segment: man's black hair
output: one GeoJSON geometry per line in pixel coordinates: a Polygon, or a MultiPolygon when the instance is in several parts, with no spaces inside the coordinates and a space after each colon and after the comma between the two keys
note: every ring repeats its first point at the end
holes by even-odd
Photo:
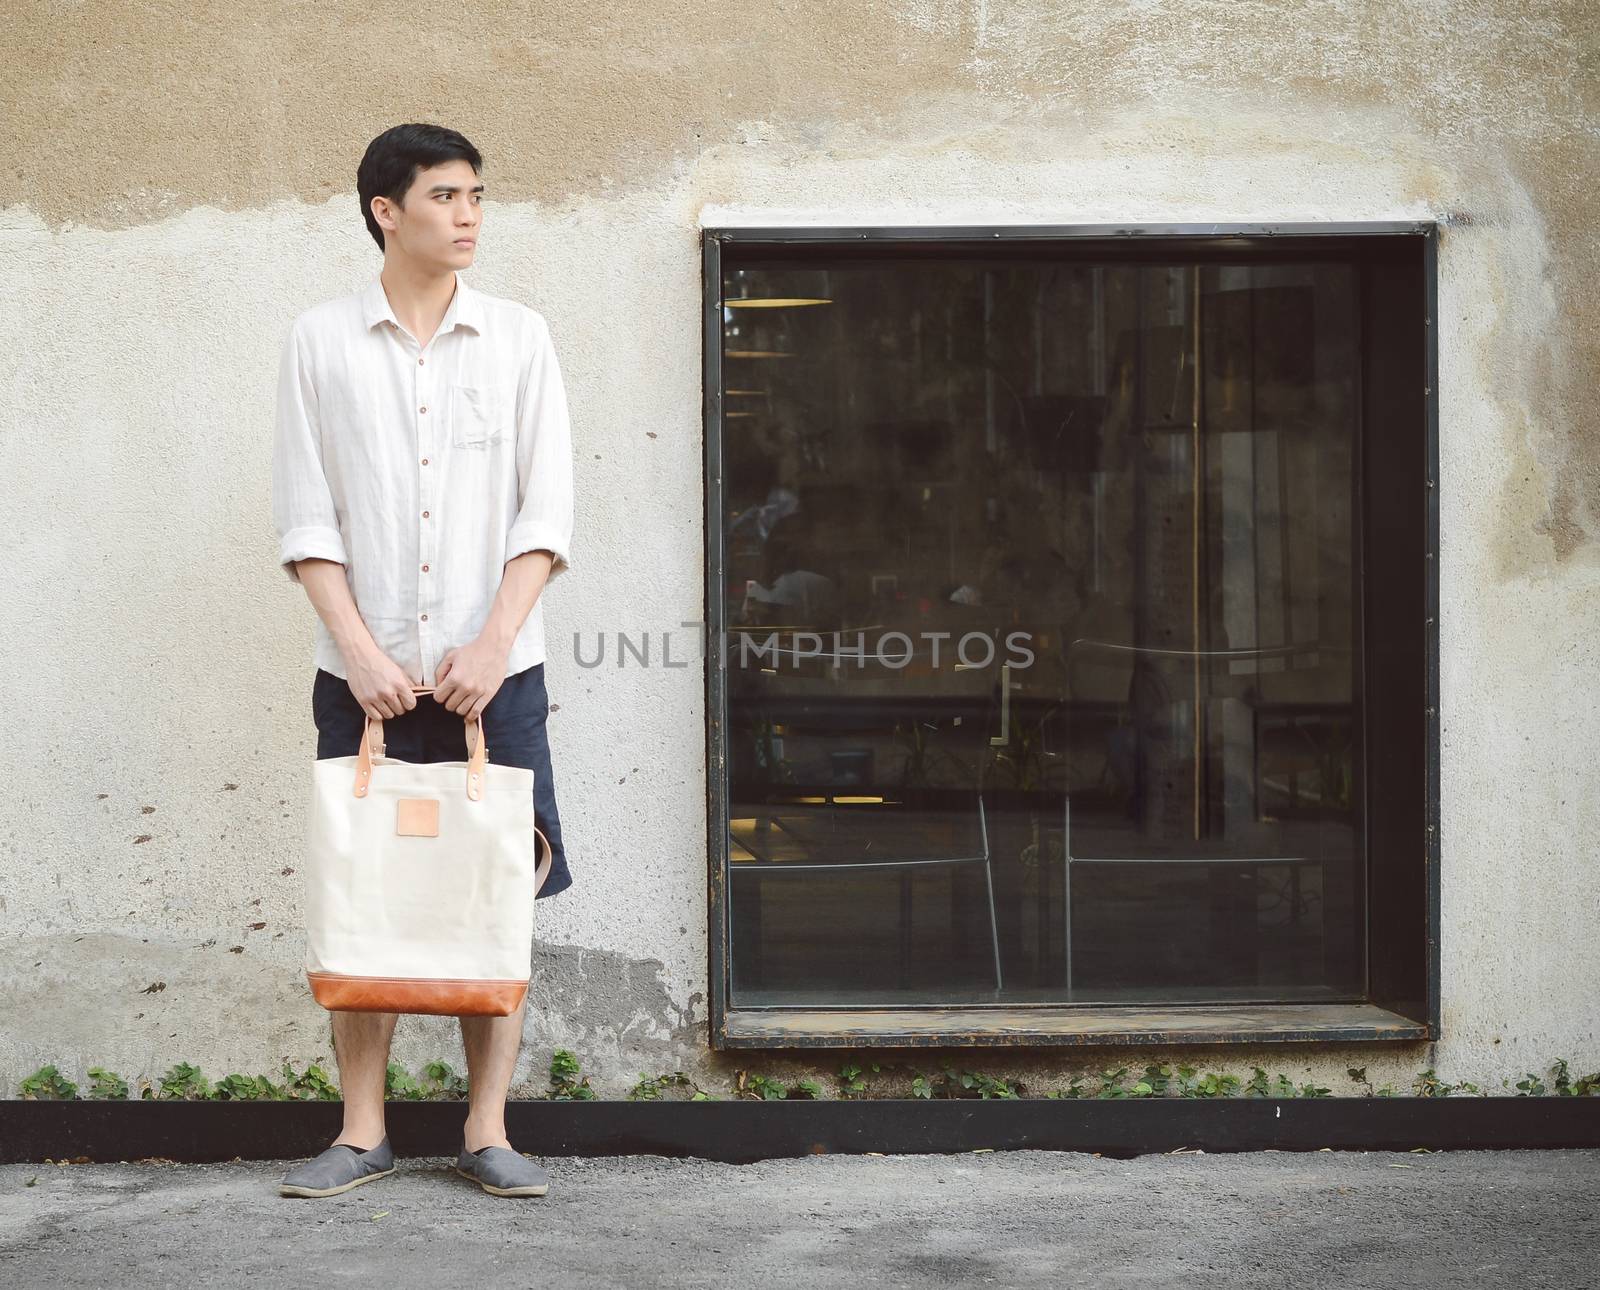
{"type": "Polygon", "coordinates": [[[384,196],[402,208],[405,195],[421,170],[459,159],[468,161],[475,172],[481,174],[482,158],[478,150],[459,132],[445,127],[423,123],[407,123],[390,128],[371,141],[358,168],[357,181],[362,213],[369,231],[382,251],[384,247],[384,233],[372,215],[371,202],[375,196],[384,196]]]}

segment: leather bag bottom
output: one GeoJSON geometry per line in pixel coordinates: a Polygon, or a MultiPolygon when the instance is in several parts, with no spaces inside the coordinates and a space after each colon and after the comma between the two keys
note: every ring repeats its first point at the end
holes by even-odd
{"type": "Polygon", "coordinates": [[[513,1013],[525,998],[529,980],[440,980],[436,979],[352,976],[308,971],[307,976],[315,1002],[329,1011],[387,1012],[450,1016],[505,1016],[513,1013]]]}

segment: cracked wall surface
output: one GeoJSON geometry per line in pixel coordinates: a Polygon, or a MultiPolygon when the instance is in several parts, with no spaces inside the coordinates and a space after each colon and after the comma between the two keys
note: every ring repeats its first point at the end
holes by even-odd
{"type": "MultiPolygon", "coordinates": [[[[297,853],[310,757],[312,608],[276,570],[267,498],[274,370],[288,320],[312,302],[358,288],[380,267],[354,192],[355,165],[372,135],[403,119],[451,123],[483,150],[490,199],[473,284],[532,304],[550,319],[572,403],[580,504],[572,574],[549,595],[551,730],[575,889],[539,906],[540,964],[520,1079],[540,1086],[550,1047],[572,1046],[609,1091],[678,1066],[714,1079],[764,1059],[708,1053],[704,695],[698,669],[578,668],[572,635],[670,633],[684,657],[703,611],[699,228],[703,225],[1440,220],[1441,605],[1444,1040],[1401,1052],[1318,1046],[1189,1054],[1210,1067],[1295,1069],[1342,1091],[1346,1064],[1496,1082],[1559,1056],[1600,1068],[1596,752],[1589,694],[1596,663],[1600,451],[1597,228],[1586,202],[1596,168],[1600,10],[1583,3],[991,3],[781,4],[753,10],[719,2],[694,6],[470,4],[437,17],[399,6],[23,3],[5,27],[7,148],[0,169],[0,363],[9,397],[0,415],[10,610],[0,623],[17,708],[0,802],[0,1096],[42,1062],[151,1074],[186,1059],[217,1075],[328,1055],[326,1021],[299,979],[297,853]]],[[[1041,1051],[966,1059],[1044,1080],[1100,1058],[1041,1051]]],[[[407,1018],[395,1054],[415,1062],[458,1050],[446,1024],[407,1018]]],[[[831,1071],[834,1058],[771,1059],[782,1069],[831,1071]]],[[[1115,1065],[1179,1055],[1119,1052],[1115,1065]]]]}

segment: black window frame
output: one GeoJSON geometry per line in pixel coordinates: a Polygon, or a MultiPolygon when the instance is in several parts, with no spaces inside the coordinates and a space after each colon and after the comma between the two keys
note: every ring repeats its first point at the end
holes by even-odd
{"type": "MultiPolygon", "coordinates": [[[[705,683],[708,789],[708,918],[710,1044],[714,1049],[1237,1043],[1272,1041],[1437,1041],[1440,1027],[1439,572],[1437,292],[1438,224],[1432,221],[1373,222],[1097,225],[702,227],[705,583],[705,683]],[[1421,610],[1423,634],[1385,652],[1364,644],[1368,659],[1398,676],[1422,662],[1424,711],[1417,727],[1404,726],[1380,748],[1403,773],[1420,779],[1420,799],[1398,800],[1389,826],[1406,833],[1420,825],[1415,863],[1404,847],[1376,868],[1367,849],[1368,1004],[1131,1006],[1084,1004],[894,1008],[731,1008],[727,892],[729,807],[725,671],[721,664],[726,629],[723,584],[722,356],[724,247],[753,252],[822,252],[841,257],[891,248],[908,257],[962,254],[1025,242],[1073,241],[1074,249],[1126,258],[1187,256],[1278,257],[1299,249],[1325,255],[1329,239],[1386,239],[1407,266],[1387,292],[1420,288],[1419,317],[1364,295],[1362,324],[1384,329],[1393,352],[1419,344],[1424,387],[1413,392],[1393,381],[1384,387],[1385,408],[1423,418],[1424,457],[1370,478],[1364,466],[1360,537],[1364,565],[1375,518],[1405,517],[1406,496],[1421,492],[1420,567],[1376,589],[1363,577],[1362,616],[1421,610]]],[[[1371,407],[1379,381],[1364,382],[1364,409],[1371,407]]],[[[1369,760],[1363,786],[1383,781],[1369,760]]]]}

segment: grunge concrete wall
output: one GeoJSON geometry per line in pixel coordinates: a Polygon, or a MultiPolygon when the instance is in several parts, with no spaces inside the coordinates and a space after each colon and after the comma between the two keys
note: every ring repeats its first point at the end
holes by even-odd
{"type": "MultiPolygon", "coordinates": [[[[0,156],[0,465],[9,715],[0,823],[0,1096],[44,1061],[151,1077],[182,1058],[217,1076],[328,1056],[328,1025],[300,977],[297,859],[309,760],[312,608],[277,571],[268,505],[273,373],[288,320],[312,302],[356,288],[379,266],[353,188],[366,140],[399,120],[437,120],[463,130],[485,153],[489,200],[474,284],[530,302],[550,319],[572,398],[580,502],[572,573],[549,594],[551,727],[576,888],[540,906],[541,957],[520,1077],[538,1087],[552,1046],[572,1046],[605,1093],[678,1066],[715,1082],[740,1065],[831,1072],[834,1059],[720,1058],[707,1050],[703,682],[697,669],[578,669],[572,634],[679,632],[702,616],[699,229],[700,224],[1440,219],[1444,1040],[1400,1051],[1316,1045],[1199,1052],[967,1053],[968,1064],[1048,1087],[1069,1070],[1161,1059],[1245,1072],[1254,1063],[1351,1092],[1347,1064],[1405,1084],[1421,1066],[1490,1086],[1558,1056],[1600,1067],[1598,727],[1591,714],[1600,627],[1600,299],[1593,189],[1600,22],[1582,0],[1061,5],[948,0],[752,5],[471,3],[437,19],[406,5],[24,3],[1,30],[5,136],[0,156]]],[[[460,1058],[451,1021],[404,1018],[397,1059],[460,1058]]]]}

